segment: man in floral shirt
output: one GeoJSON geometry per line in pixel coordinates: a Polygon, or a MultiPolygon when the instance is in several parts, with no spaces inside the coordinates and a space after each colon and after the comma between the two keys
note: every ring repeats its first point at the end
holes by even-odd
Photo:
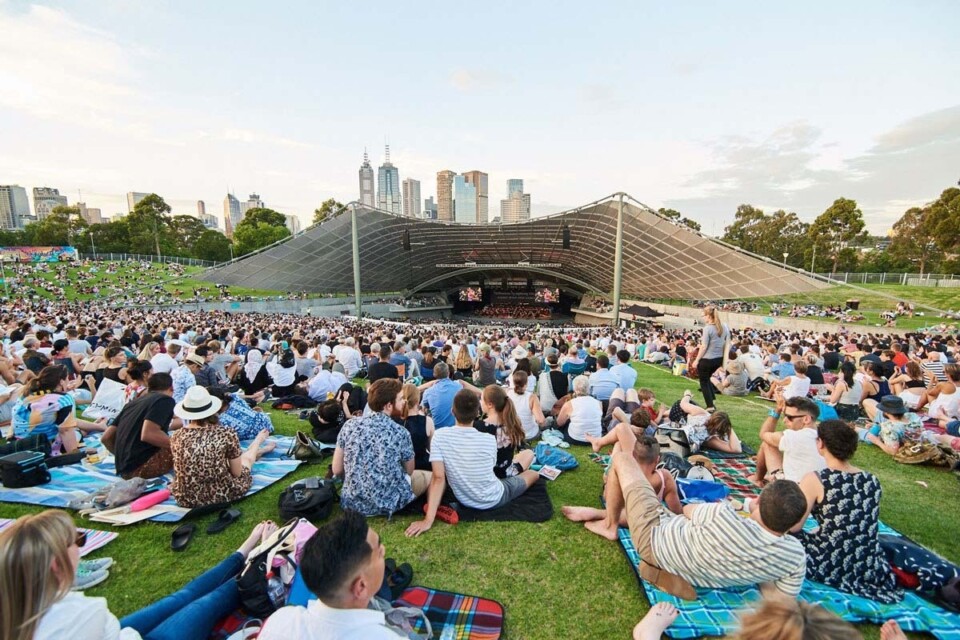
{"type": "Polygon", "coordinates": [[[431,473],[414,470],[414,450],[409,432],[391,416],[401,416],[404,404],[400,380],[383,378],[373,383],[368,390],[368,403],[372,412],[369,416],[354,418],[346,422],[339,434],[333,460],[333,473],[344,478],[340,499],[342,509],[353,509],[366,516],[391,515],[425,492],[429,485],[431,473]]]}

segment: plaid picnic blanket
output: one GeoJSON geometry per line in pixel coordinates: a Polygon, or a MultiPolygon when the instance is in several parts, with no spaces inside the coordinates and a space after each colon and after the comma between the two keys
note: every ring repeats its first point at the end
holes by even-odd
{"type": "MultiPolygon", "coordinates": [[[[51,481],[46,484],[28,488],[10,489],[0,486],[0,502],[22,503],[61,508],[67,507],[72,499],[82,497],[118,480],[112,455],[93,466],[85,462],[50,469],[51,481]]],[[[270,439],[277,443],[276,448],[257,461],[252,469],[253,483],[247,495],[253,494],[278,481],[293,471],[302,463],[298,460],[286,459],[285,454],[294,438],[273,435],[270,439]]],[[[185,512],[178,511],[157,515],[151,520],[159,522],[175,522],[184,518],[185,512]]],[[[171,498],[157,506],[176,507],[176,502],[171,498]]],[[[96,446],[100,443],[95,439],[84,442],[88,446],[96,446]]],[[[168,484],[172,481],[172,473],[165,476],[168,484]]],[[[253,440],[240,443],[246,448],[253,440]]]]}
{"type": "MultiPolygon", "coordinates": [[[[87,541],[83,548],[79,549],[81,558],[94,551],[103,547],[117,538],[119,534],[112,532],[82,528],[78,528],[78,531],[86,533],[87,537],[87,541]]],[[[0,518],[0,531],[14,523],[15,519],[0,518]]]]}
{"type": "MultiPolygon", "coordinates": [[[[619,541],[651,605],[661,602],[671,602],[681,613],[665,634],[673,638],[694,638],[702,636],[725,636],[739,627],[738,615],[762,598],[757,587],[746,587],[722,589],[697,589],[699,599],[691,602],[674,597],[643,581],[639,574],[639,556],[626,528],[619,528],[619,541]]],[[[960,640],[960,615],[950,613],[926,601],[908,590],[900,603],[885,605],[806,580],[799,598],[805,601],[818,604],[851,623],[869,622],[880,624],[891,619],[896,620],[905,631],[925,631],[942,640],[960,640]]],[[[881,523],[881,533],[899,534],[881,523]]]]}
{"type": "Polygon", "coordinates": [[[715,478],[727,486],[730,490],[730,495],[739,500],[759,495],[761,488],[748,480],[748,476],[756,472],[756,465],[754,461],[748,458],[714,458],[710,456],[715,466],[713,472],[715,478]]]}

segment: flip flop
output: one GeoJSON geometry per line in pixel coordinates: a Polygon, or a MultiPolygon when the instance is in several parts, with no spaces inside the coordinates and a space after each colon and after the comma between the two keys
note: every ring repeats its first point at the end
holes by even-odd
{"type": "Polygon", "coordinates": [[[171,549],[174,551],[182,551],[187,547],[193,536],[196,530],[196,524],[192,523],[187,523],[179,527],[173,532],[171,542],[171,549]]]}
{"type": "Polygon", "coordinates": [[[412,566],[408,563],[402,563],[389,575],[387,580],[391,593],[393,599],[396,600],[412,582],[413,574],[412,566]]]}
{"type": "Polygon", "coordinates": [[[241,517],[241,513],[238,509],[230,508],[221,511],[217,520],[213,521],[206,529],[206,533],[210,535],[219,533],[226,529],[231,524],[241,517]]]}

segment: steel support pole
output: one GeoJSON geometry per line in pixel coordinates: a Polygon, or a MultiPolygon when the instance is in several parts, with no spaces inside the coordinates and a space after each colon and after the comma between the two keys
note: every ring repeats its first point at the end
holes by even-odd
{"type": "Polygon", "coordinates": [[[623,221],[623,195],[622,191],[619,196],[615,248],[615,257],[613,291],[613,327],[619,327],[620,319],[622,267],[623,221]]]}
{"type": "Polygon", "coordinates": [[[360,264],[359,251],[359,236],[357,214],[357,209],[354,204],[351,208],[352,238],[352,252],[354,281],[355,303],[356,315],[359,319],[362,313],[361,294],[360,264]]]}

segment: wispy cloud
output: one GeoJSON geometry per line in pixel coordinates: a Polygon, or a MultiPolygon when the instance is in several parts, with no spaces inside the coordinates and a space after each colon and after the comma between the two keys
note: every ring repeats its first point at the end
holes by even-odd
{"type": "Polygon", "coordinates": [[[306,148],[310,146],[306,143],[279,136],[264,132],[246,129],[232,129],[226,129],[221,132],[219,136],[223,141],[253,144],[269,144],[290,147],[306,148]]]}
{"type": "Polygon", "coordinates": [[[492,89],[511,82],[512,78],[508,75],[493,70],[460,68],[453,71],[449,78],[449,82],[456,90],[466,93],[478,92],[492,89]]]}

